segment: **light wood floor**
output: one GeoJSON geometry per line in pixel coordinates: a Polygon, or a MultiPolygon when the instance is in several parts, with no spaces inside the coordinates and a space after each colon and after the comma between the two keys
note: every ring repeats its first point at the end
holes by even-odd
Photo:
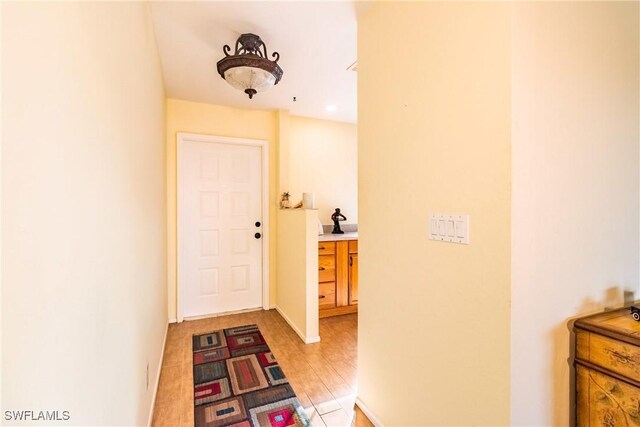
{"type": "Polygon", "coordinates": [[[302,404],[313,425],[325,427],[373,426],[358,408],[354,408],[357,368],[357,314],[320,319],[320,343],[305,345],[279,314],[274,309],[217,317],[169,325],[168,333],[153,419],[153,426],[193,426],[193,388],[192,335],[205,333],[224,328],[249,324],[257,324],[302,404]]]}

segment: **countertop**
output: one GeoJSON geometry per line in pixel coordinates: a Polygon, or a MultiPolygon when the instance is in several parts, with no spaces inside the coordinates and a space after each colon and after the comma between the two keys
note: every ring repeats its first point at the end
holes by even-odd
{"type": "Polygon", "coordinates": [[[318,236],[318,241],[321,242],[339,241],[350,240],[358,240],[358,232],[346,232],[343,234],[335,234],[327,233],[318,236]]]}

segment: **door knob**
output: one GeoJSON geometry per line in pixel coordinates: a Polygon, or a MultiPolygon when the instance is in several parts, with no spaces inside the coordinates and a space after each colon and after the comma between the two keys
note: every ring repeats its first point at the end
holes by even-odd
{"type": "Polygon", "coordinates": [[[258,227],[262,226],[261,225],[261,222],[257,221],[256,223],[255,221],[255,226],[258,227]]]}
{"type": "Polygon", "coordinates": [[[259,239],[261,237],[261,233],[255,233],[254,237],[257,239],[259,239]]]}

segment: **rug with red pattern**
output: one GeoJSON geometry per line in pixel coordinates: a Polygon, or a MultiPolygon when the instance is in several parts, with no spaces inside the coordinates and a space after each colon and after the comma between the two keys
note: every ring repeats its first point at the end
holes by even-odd
{"type": "Polygon", "coordinates": [[[301,405],[278,363],[256,325],[245,325],[193,336],[193,363],[195,418],[195,427],[212,427],[223,426],[246,427],[271,426],[275,427],[298,426],[308,426],[310,423],[301,405]]]}

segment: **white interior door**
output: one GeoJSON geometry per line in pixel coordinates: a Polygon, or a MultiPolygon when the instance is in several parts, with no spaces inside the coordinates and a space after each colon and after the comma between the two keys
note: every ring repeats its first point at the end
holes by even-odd
{"type": "Polygon", "coordinates": [[[225,143],[184,140],[179,141],[178,178],[178,285],[182,299],[182,318],[262,307],[262,147],[250,145],[237,145],[225,143]]]}

